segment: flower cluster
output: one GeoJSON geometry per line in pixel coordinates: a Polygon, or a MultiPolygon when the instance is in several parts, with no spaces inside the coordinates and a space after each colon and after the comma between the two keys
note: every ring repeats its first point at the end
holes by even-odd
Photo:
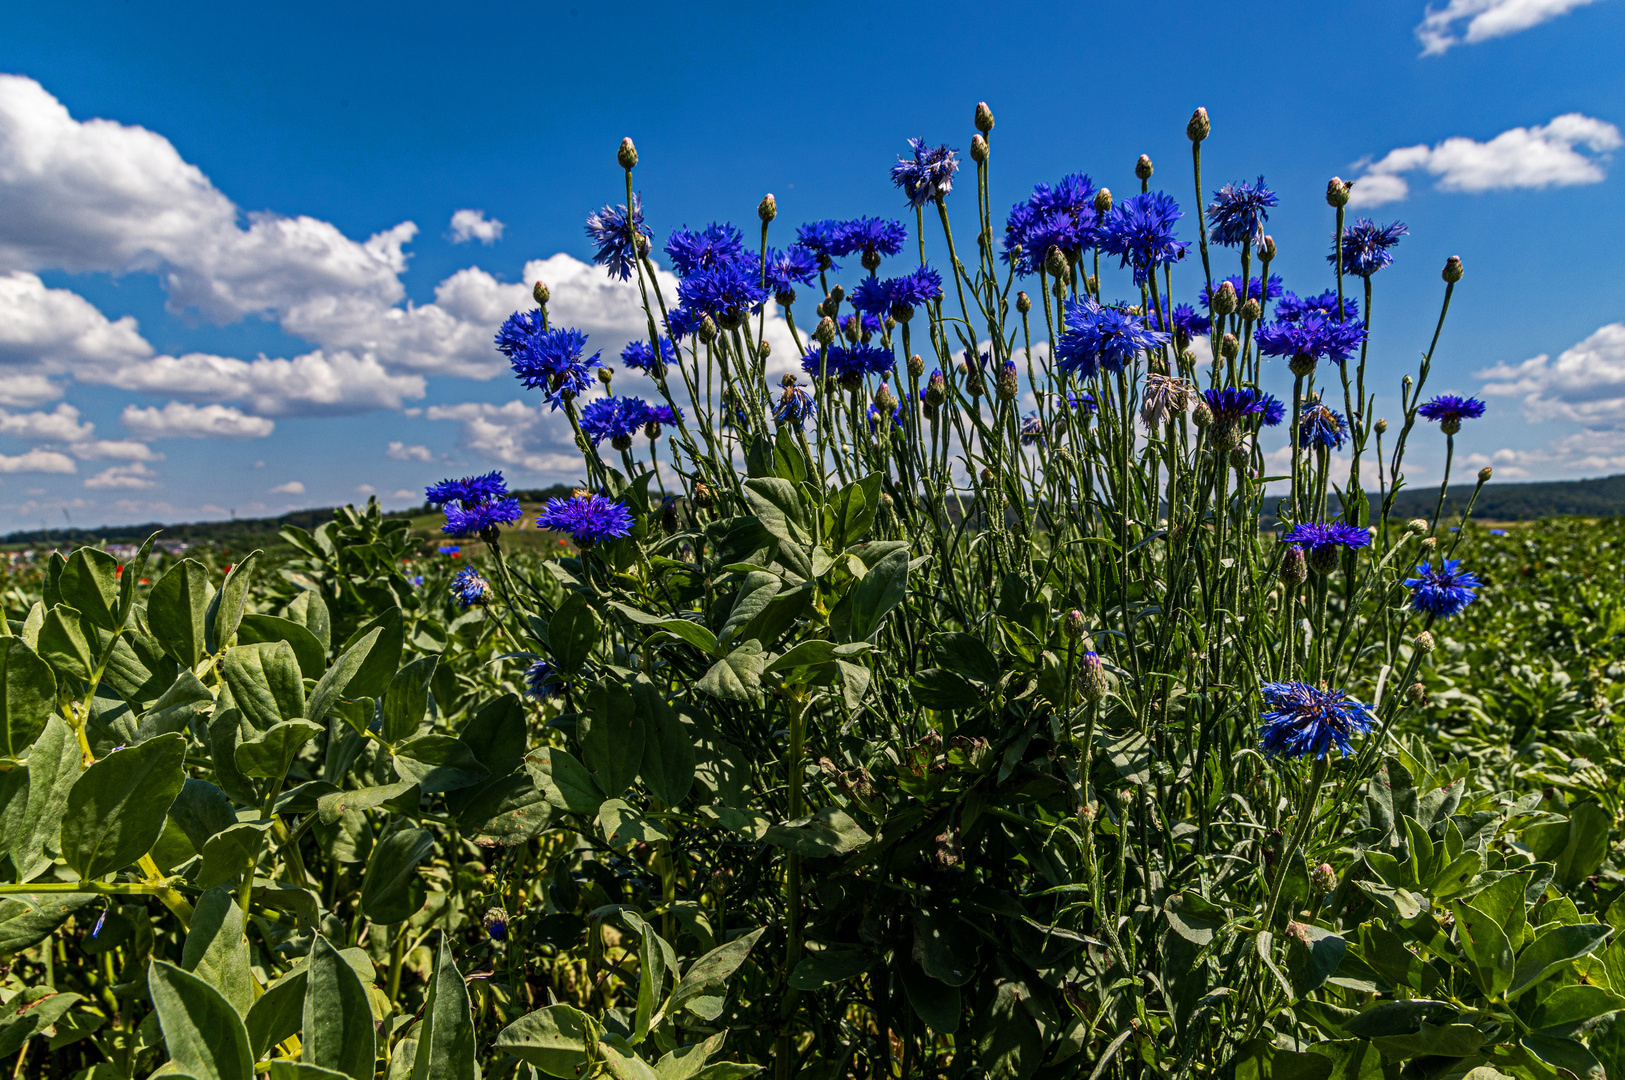
{"type": "Polygon", "coordinates": [[[1054,186],[1037,184],[1028,199],[1013,206],[1006,221],[1002,258],[1023,277],[1041,271],[1050,249],[1057,249],[1075,266],[1085,251],[1095,246],[1100,220],[1095,204],[1097,189],[1089,175],[1076,173],[1067,176],[1054,186]]]}
{"type": "Polygon", "coordinates": [[[1099,247],[1103,252],[1120,256],[1121,266],[1132,267],[1135,285],[1145,285],[1151,272],[1157,268],[1183,259],[1190,245],[1174,236],[1174,223],[1184,214],[1173,198],[1161,192],[1146,192],[1116,204],[1100,228],[1099,247]]]}
{"type": "Polygon", "coordinates": [[[904,323],[912,317],[915,309],[940,299],[943,294],[941,275],[931,267],[923,266],[908,274],[883,280],[871,276],[861,282],[850,297],[851,304],[857,311],[882,319],[889,315],[904,323]]]}
{"type": "Polygon", "coordinates": [[[867,375],[886,376],[893,370],[895,359],[891,351],[881,347],[864,344],[854,344],[849,346],[831,345],[825,350],[814,344],[802,358],[802,371],[816,378],[822,373],[828,377],[837,379],[850,386],[855,385],[867,375]]]}
{"type": "Polygon", "coordinates": [[[474,606],[482,606],[490,602],[493,592],[490,583],[472,567],[464,567],[454,575],[450,584],[450,592],[455,602],[464,609],[474,606]]]}
{"type": "Polygon", "coordinates": [[[1090,378],[1100,370],[1120,372],[1138,351],[1159,348],[1169,342],[1170,334],[1149,328],[1140,319],[1117,307],[1103,306],[1087,297],[1067,302],[1065,309],[1067,327],[1056,346],[1057,367],[1064,373],[1090,378]]]}
{"type": "Polygon", "coordinates": [[[1207,208],[1210,240],[1222,246],[1236,247],[1246,243],[1258,244],[1263,236],[1263,226],[1268,218],[1268,210],[1278,204],[1278,195],[1265,185],[1261,175],[1256,184],[1238,183],[1227,184],[1214,193],[1213,200],[1207,208]]]}
{"type": "Polygon", "coordinates": [[[494,534],[498,526],[518,521],[522,514],[519,501],[509,495],[506,483],[499,470],[487,474],[442,481],[426,488],[427,501],[442,508],[447,518],[441,530],[448,536],[463,537],[494,534]]]}
{"type": "Polygon", "coordinates": [[[587,335],[575,329],[548,327],[544,311],[538,308],[528,312],[515,312],[503,323],[496,336],[496,347],[508,359],[515,373],[526,387],[546,391],[548,401],[554,409],[588,389],[593,384],[592,369],[602,366],[601,351],[584,358],[587,335]]]}
{"type": "Polygon", "coordinates": [[[629,448],[635,435],[641,428],[652,438],[658,437],[660,424],[675,424],[678,414],[671,406],[652,406],[638,397],[612,396],[594,400],[583,407],[580,420],[582,430],[596,447],[607,438],[616,450],[625,450],[629,448]]]}

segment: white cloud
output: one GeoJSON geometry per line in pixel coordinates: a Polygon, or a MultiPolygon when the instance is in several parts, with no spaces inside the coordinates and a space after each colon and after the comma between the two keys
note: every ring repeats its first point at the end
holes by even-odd
{"type": "Polygon", "coordinates": [[[93,304],[68,289],[47,288],[37,275],[22,270],[0,275],[0,364],[8,367],[43,366],[56,373],[83,364],[121,364],[148,357],[154,351],[139,333],[137,321],[128,315],[115,321],[107,319],[93,304]]]}
{"type": "Polygon", "coordinates": [[[428,462],[434,459],[432,453],[425,445],[408,445],[400,441],[391,441],[388,445],[386,455],[390,460],[428,462]]]}
{"type": "Polygon", "coordinates": [[[274,431],[274,421],[246,415],[238,409],[218,404],[200,406],[173,401],[161,408],[125,406],[120,421],[138,436],[148,439],[171,438],[219,438],[242,439],[267,437],[274,431]]]}
{"type": "Polygon", "coordinates": [[[0,455],[0,473],[48,473],[71,474],[77,472],[77,467],[73,459],[67,455],[56,451],[34,449],[22,454],[12,456],[0,455]]]}
{"type": "Polygon", "coordinates": [[[450,220],[450,240],[455,244],[476,240],[486,245],[491,245],[502,236],[505,226],[503,222],[485,217],[483,210],[475,209],[460,209],[454,212],[450,220]]]}
{"type": "Polygon", "coordinates": [[[371,410],[399,408],[405,399],[424,397],[426,381],[418,375],[392,375],[372,357],[360,357],[344,352],[328,355],[319,350],[289,360],[260,357],[252,362],[198,352],[178,357],[160,356],[91,379],[129,390],[198,401],[245,401],[253,412],[267,416],[347,414],[371,410]]]}
{"type": "Polygon", "coordinates": [[[96,489],[145,489],[155,486],[154,475],[143,462],[137,461],[131,464],[122,466],[113,466],[93,476],[87,478],[84,482],[85,487],[96,489]]]}
{"type": "Polygon", "coordinates": [[[573,444],[573,435],[564,416],[548,413],[541,407],[532,407],[519,399],[503,405],[472,403],[427,407],[427,419],[456,421],[462,424],[462,446],[475,454],[493,461],[551,475],[579,474],[583,467],[583,459],[573,444]]]}
{"type": "Polygon", "coordinates": [[[1591,0],[1451,0],[1442,8],[1427,7],[1423,21],[1414,30],[1423,47],[1423,56],[1442,54],[1455,44],[1474,44],[1526,30],[1595,1],[1591,0]],[[1461,23],[1466,23],[1465,34],[1459,32],[1461,23]]]}
{"type": "Polygon", "coordinates": [[[124,440],[93,440],[70,445],[68,449],[76,457],[82,460],[111,459],[120,459],[132,461],[154,461],[164,459],[164,454],[153,451],[146,443],[128,439],[124,440]]]}
{"type": "Polygon", "coordinates": [[[66,403],[60,403],[53,412],[10,413],[0,410],[0,435],[29,440],[72,443],[89,439],[94,434],[94,423],[80,423],[78,409],[66,403]]]}
{"type": "Polygon", "coordinates": [[[1591,428],[1619,427],[1625,430],[1625,323],[1607,324],[1559,355],[1555,362],[1545,353],[1516,364],[1498,364],[1474,373],[1486,382],[1483,391],[1486,395],[1521,398],[1528,421],[1558,420],[1576,422],[1591,428]]]}
{"type": "Polygon", "coordinates": [[[16,374],[0,373],[0,406],[25,408],[39,405],[59,398],[63,395],[61,388],[42,374],[16,374]]]}
{"type": "Polygon", "coordinates": [[[1512,128],[1483,143],[1458,135],[1430,147],[1423,145],[1398,148],[1368,166],[1351,191],[1350,206],[1365,207],[1401,200],[1409,195],[1409,184],[1402,174],[1423,171],[1438,177],[1436,187],[1443,191],[1477,193],[1494,190],[1537,189],[1597,183],[1605,179],[1609,154],[1625,143],[1616,125],[1577,113],[1560,115],[1544,126],[1512,128]]]}
{"type": "Polygon", "coordinates": [[[306,489],[302,482],[295,480],[271,487],[269,491],[274,494],[284,494],[297,495],[304,494],[306,489]]]}
{"type": "Polygon", "coordinates": [[[369,484],[361,484],[356,487],[357,493],[370,496],[376,493],[376,488],[369,484]]]}
{"type": "Polygon", "coordinates": [[[420,493],[407,489],[399,489],[392,494],[391,498],[396,499],[411,499],[415,500],[420,498],[420,493]]]}

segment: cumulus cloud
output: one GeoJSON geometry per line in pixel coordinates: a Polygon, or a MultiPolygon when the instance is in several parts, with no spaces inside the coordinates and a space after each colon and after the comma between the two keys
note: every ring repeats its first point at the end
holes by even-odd
{"type": "Polygon", "coordinates": [[[271,487],[269,491],[274,494],[279,494],[300,495],[305,493],[306,489],[302,482],[295,480],[271,487]]]}
{"type": "Polygon", "coordinates": [[[94,434],[94,424],[81,422],[77,408],[62,402],[53,412],[10,413],[0,410],[0,435],[29,440],[72,443],[89,439],[94,434]]]}
{"type": "Polygon", "coordinates": [[[1350,206],[1367,207],[1402,200],[1409,195],[1409,184],[1404,174],[1422,171],[1437,177],[1436,188],[1442,191],[1476,193],[1494,190],[1537,189],[1597,183],[1605,179],[1609,154],[1625,143],[1616,125],[1574,112],[1556,117],[1547,125],[1509,129],[1485,143],[1461,136],[1449,138],[1431,147],[1424,145],[1397,148],[1366,167],[1351,190],[1350,206]]]}
{"type": "Polygon", "coordinates": [[[272,420],[247,415],[235,408],[219,404],[202,406],[172,401],[161,408],[126,406],[121,416],[121,422],[138,436],[148,439],[171,438],[220,438],[239,439],[262,438],[270,435],[276,426],[272,420]]]}
{"type": "Polygon", "coordinates": [[[486,245],[491,245],[502,236],[505,226],[503,222],[495,219],[487,219],[483,211],[478,209],[460,209],[454,212],[450,220],[450,238],[452,243],[458,244],[476,240],[486,245]]]}
{"type": "Polygon", "coordinates": [[[77,472],[77,466],[73,458],[61,452],[36,449],[17,455],[0,455],[0,473],[48,473],[71,474],[77,472]]]}
{"type": "Polygon", "coordinates": [[[1553,359],[1544,353],[1516,364],[1501,363],[1474,373],[1485,381],[1484,394],[1522,399],[1525,416],[1529,421],[1564,420],[1594,428],[1613,427],[1625,428],[1625,323],[1607,324],[1553,359]]]}
{"type": "Polygon", "coordinates": [[[389,459],[399,461],[406,461],[429,462],[434,458],[432,453],[425,445],[408,445],[400,441],[392,441],[388,444],[386,455],[389,459]]]}
{"type": "Polygon", "coordinates": [[[1427,7],[1423,21],[1414,30],[1423,47],[1422,56],[1439,55],[1458,44],[1473,44],[1523,31],[1589,4],[1596,0],[1451,0],[1442,8],[1427,7]]]}
{"type": "Polygon", "coordinates": [[[155,486],[154,474],[142,462],[138,461],[131,464],[122,466],[113,466],[84,480],[84,487],[95,489],[145,489],[155,486]]]}
{"type": "Polygon", "coordinates": [[[548,414],[542,407],[533,407],[520,399],[501,405],[480,402],[427,407],[426,418],[436,421],[455,421],[462,425],[461,444],[466,450],[492,461],[550,475],[576,474],[582,470],[582,457],[573,444],[573,435],[562,417],[548,414]]]}

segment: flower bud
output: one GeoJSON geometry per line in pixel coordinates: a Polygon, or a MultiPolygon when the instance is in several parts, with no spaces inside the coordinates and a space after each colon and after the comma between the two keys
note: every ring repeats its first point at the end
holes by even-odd
{"type": "Polygon", "coordinates": [[[1427,536],[1422,539],[1421,543],[1421,547],[1424,553],[1430,552],[1436,548],[1438,544],[1437,538],[1432,536],[1427,536]]]}
{"type": "Polygon", "coordinates": [[[1463,264],[1459,256],[1452,256],[1448,258],[1442,272],[1442,277],[1445,282],[1451,284],[1458,282],[1462,279],[1464,272],[1463,264]]]}
{"type": "Polygon", "coordinates": [[[1376,433],[1379,435],[1385,434],[1388,428],[1388,424],[1385,418],[1379,418],[1374,425],[1376,433]]]}
{"type": "Polygon", "coordinates": [[[1211,126],[1207,111],[1204,107],[1198,107],[1194,112],[1187,125],[1187,137],[1194,143],[1199,143],[1207,139],[1211,131],[1211,126]]]}
{"type": "Polygon", "coordinates": [[[1337,545],[1327,545],[1322,547],[1311,549],[1307,554],[1307,562],[1310,569],[1321,576],[1326,576],[1335,571],[1340,560],[1341,550],[1337,545]]]}
{"type": "Polygon", "coordinates": [[[1406,690],[1406,698],[1413,705],[1420,707],[1425,707],[1427,703],[1427,693],[1425,685],[1420,682],[1413,682],[1406,690]]]}
{"type": "Polygon", "coordinates": [[[730,886],[733,878],[732,872],[726,868],[720,868],[711,875],[710,886],[713,892],[719,895],[725,894],[730,886]]]}
{"type": "Polygon", "coordinates": [[[491,939],[497,941],[505,941],[508,933],[508,916],[505,910],[498,905],[487,909],[482,919],[482,925],[491,939]]]}
{"type": "Polygon", "coordinates": [[[1306,378],[1315,372],[1317,365],[1317,359],[1312,354],[1302,353],[1293,356],[1288,364],[1289,370],[1293,375],[1299,378],[1306,378]]]}
{"type": "Polygon", "coordinates": [[[873,397],[873,404],[883,413],[889,413],[898,406],[898,402],[888,383],[882,382],[873,397]]]}
{"type": "Polygon", "coordinates": [[[842,332],[849,342],[856,343],[862,334],[863,330],[862,324],[858,315],[855,313],[848,316],[842,324],[842,332]]]}
{"type": "Polygon", "coordinates": [[[1098,275],[1089,275],[1084,279],[1084,283],[1086,291],[1094,295],[1098,296],[1099,292],[1099,282],[1098,275]]]}
{"type": "Polygon", "coordinates": [[[994,116],[986,102],[978,102],[974,111],[974,122],[977,129],[980,133],[987,134],[993,129],[995,123],[994,116]]]}
{"type": "Polygon", "coordinates": [[[933,371],[923,392],[923,398],[925,405],[931,408],[940,407],[946,400],[946,383],[943,374],[939,371],[933,371]]]}
{"type": "Polygon", "coordinates": [[[633,444],[633,437],[629,434],[617,434],[611,440],[611,444],[614,449],[618,451],[625,451],[630,449],[633,444]]]}
{"type": "Polygon", "coordinates": [[[980,475],[984,484],[991,484],[994,478],[994,474],[991,468],[984,466],[980,475]]]}
{"type": "Polygon", "coordinates": [[[534,282],[532,293],[536,303],[540,306],[545,306],[548,302],[550,298],[550,291],[547,285],[541,279],[534,282]]]}
{"type": "Polygon", "coordinates": [[[758,343],[758,353],[760,358],[764,360],[768,358],[771,353],[771,344],[765,338],[758,343]]]}
{"type": "Polygon", "coordinates": [[[709,314],[702,319],[698,332],[701,342],[708,345],[716,339],[718,333],[716,324],[709,314]]]}
{"type": "Polygon", "coordinates": [[[1337,177],[1333,177],[1328,182],[1326,196],[1327,204],[1335,208],[1346,206],[1350,198],[1351,183],[1347,183],[1337,177]]]}
{"type": "Polygon", "coordinates": [[[1289,586],[1295,586],[1304,582],[1308,575],[1307,561],[1301,548],[1296,545],[1287,546],[1283,554],[1280,570],[1281,581],[1289,586]]]}
{"type": "Polygon", "coordinates": [[[1424,655],[1433,652],[1436,647],[1436,643],[1432,634],[1428,631],[1424,630],[1417,634],[1413,642],[1415,649],[1424,655]]]}
{"type": "Polygon", "coordinates": [[[1018,291],[1016,302],[1017,311],[1022,314],[1026,314],[1030,312],[1032,307],[1032,302],[1030,296],[1024,291],[1018,291]]]}
{"type": "Polygon", "coordinates": [[[677,532],[680,527],[680,520],[675,499],[666,499],[662,506],[662,527],[668,534],[677,532]]]}
{"type": "Polygon", "coordinates": [[[630,137],[624,137],[620,145],[617,154],[617,161],[623,169],[632,170],[638,163],[638,154],[634,144],[630,137]]]}
{"type": "Polygon", "coordinates": [[[1103,187],[1095,194],[1094,206],[1098,214],[1104,216],[1111,211],[1113,204],[1113,198],[1109,188],[1103,187]]]}
{"type": "Polygon", "coordinates": [[[1220,348],[1221,356],[1227,359],[1233,359],[1239,354],[1239,340],[1234,334],[1226,333],[1221,337],[1220,348]]]}
{"type": "Polygon", "coordinates": [[[763,223],[771,222],[777,215],[776,201],[773,193],[766,193],[758,205],[758,216],[763,223]]]}
{"type": "Polygon", "coordinates": [[[597,377],[602,384],[609,386],[614,376],[614,370],[606,366],[597,368],[597,377]]]}
{"type": "Polygon", "coordinates": [[[1323,895],[1328,894],[1335,890],[1338,878],[1335,870],[1328,863],[1320,863],[1311,873],[1311,884],[1315,891],[1323,895]]]}
{"type": "Polygon", "coordinates": [[[1085,617],[1081,610],[1075,608],[1070,610],[1062,618],[1062,631],[1067,640],[1077,640],[1083,633],[1085,625],[1085,617]]]}
{"type": "Polygon", "coordinates": [[[1405,374],[1402,379],[1402,386],[1408,389],[1412,386],[1414,381],[1412,376],[1409,374],[1405,374]]]}
{"type": "Polygon", "coordinates": [[[1491,466],[1485,466],[1479,471],[1478,478],[1480,484],[1486,483],[1493,477],[1493,470],[1491,466]]]}
{"type": "Polygon", "coordinates": [[[1257,249],[1261,261],[1265,263],[1273,261],[1277,253],[1277,246],[1272,236],[1267,234],[1260,241],[1257,249]]]}
{"type": "Polygon", "coordinates": [[[1046,256],[1045,267],[1051,275],[1058,277],[1064,276],[1069,271],[1069,263],[1064,253],[1058,246],[1051,246],[1046,256]]]}
{"type": "Polygon", "coordinates": [[[1239,445],[1231,449],[1229,456],[1231,467],[1244,472],[1251,464],[1251,448],[1245,445],[1239,445]]]}
{"type": "Polygon", "coordinates": [[[1460,432],[1461,426],[1461,422],[1459,417],[1450,416],[1440,420],[1440,432],[1448,436],[1452,436],[1460,432]]]}
{"type": "Polygon", "coordinates": [[[1019,395],[1019,378],[1015,363],[1007,359],[1002,366],[996,381],[996,388],[998,399],[1006,401],[1012,401],[1019,395]]]}
{"type": "Polygon", "coordinates": [[[1154,170],[1153,164],[1148,155],[1142,153],[1137,160],[1135,167],[1135,176],[1142,181],[1148,181],[1152,175],[1154,170]]]}
{"type": "Polygon", "coordinates": [[[836,339],[836,327],[833,319],[826,315],[818,323],[813,334],[815,340],[824,346],[828,346],[836,339]]]}
{"type": "Polygon", "coordinates": [[[1212,422],[1213,417],[1210,408],[1205,401],[1199,400],[1192,411],[1192,420],[1196,427],[1200,429],[1208,427],[1212,422]]]}
{"type": "Polygon", "coordinates": [[[1258,321],[1262,313],[1261,303],[1255,298],[1250,297],[1241,305],[1240,312],[1241,316],[1244,321],[1254,322],[1258,321]]]}
{"type": "Polygon", "coordinates": [[[1097,702],[1105,697],[1109,689],[1109,683],[1101,661],[1097,653],[1091,650],[1084,653],[1080,659],[1077,681],[1081,696],[1087,701],[1097,702]]]}
{"type": "Polygon", "coordinates": [[[987,142],[980,133],[972,136],[970,153],[972,160],[979,164],[986,162],[989,150],[987,142]]]}
{"type": "Polygon", "coordinates": [[[695,506],[703,510],[710,510],[715,504],[714,494],[708,485],[703,482],[696,482],[694,486],[692,500],[695,506]]]}
{"type": "Polygon", "coordinates": [[[861,257],[860,262],[864,269],[872,272],[878,269],[881,262],[882,257],[878,250],[866,250],[861,257]]]}
{"type": "Polygon", "coordinates": [[[1211,298],[1211,310],[1215,315],[1224,316],[1231,314],[1236,311],[1238,304],[1238,298],[1234,285],[1229,280],[1222,282],[1211,298]]]}
{"type": "Polygon", "coordinates": [[[1429,528],[1429,524],[1425,519],[1419,518],[1414,518],[1407,522],[1406,527],[1406,532],[1412,534],[1419,535],[1428,532],[1429,528]]]}
{"type": "Polygon", "coordinates": [[[825,300],[825,304],[829,314],[834,315],[843,301],[845,295],[843,286],[839,284],[832,287],[825,300]]]}
{"type": "Polygon", "coordinates": [[[782,290],[777,291],[774,296],[775,300],[781,307],[788,308],[794,305],[797,298],[797,294],[795,290],[791,288],[787,288],[782,290]]]}

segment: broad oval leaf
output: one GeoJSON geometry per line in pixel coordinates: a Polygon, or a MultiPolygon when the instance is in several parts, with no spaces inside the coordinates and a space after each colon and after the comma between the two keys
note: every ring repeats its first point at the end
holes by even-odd
{"type": "Polygon", "coordinates": [[[162,832],[166,815],[184,783],[185,739],[179,734],[168,734],[111,754],[86,769],[70,791],[62,826],[62,855],[81,879],[98,878],[126,867],[148,852],[162,832]]]}
{"type": "Polygon", "coordinates": [[[152,960],[148,970],[148,986],[171,1059],[179,1072],[199,1080],[253,1080],[253,1061],[246,1029],[233,1006],[213,987],[199,977],[163,960],[152,960]]]}
{"type": "Polygon", "coordinates": [[[596,1043],[592,1020],[573,1006],[558,1004],[532,1012],[511,1023],[496,1036],[493,1049],[509,1054],[551,1076],[569,1080],[575,1080],[586,1062],[589,1041],[596,1043]]]}
{"type": "Polygon", "coordinates": [[[170,567],[152,588],[147,600],[146,616],[148,625],[164,649],[184,667],[195,667],[207,651],[206,636],[206,619],[209,603],[208,574],[203,565],[192,559],[183,559],[170,567]]]}
{"type": "Polygon", "coordinates": [[[50,666],[21,639],[13,637],[6,640],[0,651],[0,756],[18,758],[33,744],[43,730],[54,709],[57,680],[50,666]]]}
{"type": "Polygon", "coordinates": [[[397,831],[375,846],[367,864],[361,891],[361,909],[368,918],[380,924],[390,925],[407,920],[423,905],[424,891],[417,874],[418,865],[428,856],[434,845],[433,835],[427,830],[414,828],[397,831]]]}
{"type": "Polygon", "coordinates": [[[370,1080],[374,1073],[376,1056],[375,1033],[370,1003],[366,988],[349,963],[326,938],[317,934],[312,945],[306,977],[306,990],[303,1009],[302,1061],[341,1073],[355,1080],[370,1080]]]}

